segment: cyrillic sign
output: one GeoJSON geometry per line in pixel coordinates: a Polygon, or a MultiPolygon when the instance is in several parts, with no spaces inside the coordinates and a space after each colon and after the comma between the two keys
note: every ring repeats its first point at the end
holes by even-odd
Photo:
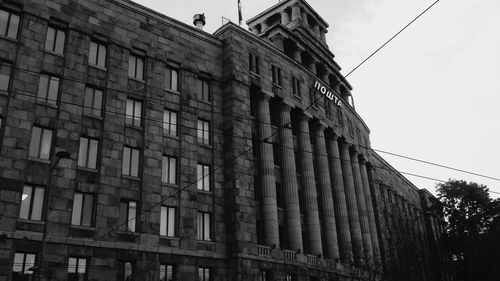
{"type": "Polygon", "coordinates": [[[342,107],[342,103],[341,99],[337,97],[334,93],[325,86],[323,85],[318,81],[316,81],[314,85],[314,88],[320,92],[322,94],[326,96],[329,100],[333,101],[336,106],[341,107],[342,107]]]}

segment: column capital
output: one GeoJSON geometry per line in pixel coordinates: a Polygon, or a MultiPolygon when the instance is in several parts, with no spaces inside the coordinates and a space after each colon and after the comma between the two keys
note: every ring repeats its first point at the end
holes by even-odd
{"type": "Polygon", "coordinates": [[[284,102],[280,102],[282,103],[279,103],[279,108],[281,112],[285,112],[287,113],[291,112],[291,111],[293,107],[293,106],[284,102]]]}
{"type": "Polygon", "coordinates": [[[362,155],[359,155],[359,164],[362,165],[366,165],[366,161],[367,162],[364,155],[360,154],[362,155]]]}

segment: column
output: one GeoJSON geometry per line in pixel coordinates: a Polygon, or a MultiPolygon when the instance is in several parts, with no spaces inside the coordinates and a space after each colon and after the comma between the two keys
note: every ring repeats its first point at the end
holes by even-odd
{"type": "Polygon", "coordinates": [[[280,144],[282,184],[284,193],[284,198],[286,221],[289,245],[291,250],[303,250],[301,225],[300,208],[296,170],[293,137],[290,126],[291,122],[290,112],[291,108],[289,105],[284,104],[280,106],[279,119],[279,132],[280,144]]]}
{"type": "Polygon", "coordinates": [[[266,31],[268,28],[268,24],[266,20],[264,20],[261,24],[261,28],[260,32],[262,33],[266,31]]]}
{"type": "Polygon", "coordinates": [[[285,10],[281,12],[281,24],[285,25],[289,23],[290,19],[288,12],[285,10]]]}
{"type": "Polygon", "coordinates": [[[300,48],[297,47],[293,52],[293,58],[296,62],[301,63],[302,63],[301,55],[301,51],[300,48]]]}
{"type": "Polygon", "coordinates": [[[352,172],[351,160],[347,144],[343,143],[339,143],[339,146],[341,158],[341,164],[343,175],[347,209],[348,210],[349,226],[351,236],[353,257],[354,261],[358,262],[362,259],[364,259],[362,237],[356,195],[354,184],[354,180],[352,172]]]}
{"type": "Polygon", "coordinates": [[[278,220],[277,203],[275,179],[273,149],[272,144],[267,139],[272,135],[272,131],[270,119],[269,104],[269,96],[261,93],[258,99],[256,111],[257,123],[257,135],[260,147],[259,152],[259,162],[260,184],[262,192],[262,212],[264,239],[265,243],[270,246],[275,245],[279,248],[279,239],[278,220]]]}
{"type": "Polygon", "coordinates": [[[344,185],[340,157],[339,149],[337,141],[337,136],[333,135],[326,138],[329,158],[329,166],[332,185],[334,208],[335,206],[335,212],[338,229],[337,229],[339,245],[340,258],[342,262],[348,262],[352,255],[351,235],[349,227],[349,221],[345,195],[344,190],[344,185]]]}
{"type": "Polygon", "coordinates": [[[316,74],[316,62],[313,58],[309,64],[309,68],[312,72],[316,74]]]}
{"type": "Polygon", "coordinates": [[[301,14],[302,20],[303,21],[305,25],[306,25],[310,24],[308,22],[308,16],[306,12],[306,11],[303,10],[301,14]]]}
{"type": "Polygon", "coordinates": [[[334,208],[330,176],[330,172],[328,166],[328,162],[324,130],[324,127],[321,123],[317,122],[314,127],[313,134],[315,153],[315,163],[316,177],[319,189],[319,200],[318,200],[322,217],[323,240],[326,244],[326,256],[331,259],[335,259],[339,258],[339,250],[336,225],[334,208]]]}
{"type": "Polygon", "coordinates": [[[292,5],[292,21],[298,19],[302,18],[301,17],[301,10],[299,6],[298,5],[294,5],[293,7],[292,5]]]}
{"type": "Polygon", "coordinates": [[[361,177],[359,162],[358,158],[358,153],[354,148],[351,153],[351,163],[353,174],[356,197],[358,205],[358,209],[361,227],[363,245],[364,247],[365,261],[369,263],[373,261],[373,249],[371,239],[371,232],[368,220],[366,203],[365,198],[363,185],[361,177]]]}
{"type": "Polygon", "coordinates": [[[323,42],[326,42],[326,30],[322,28],[320,30],[320,36],[323,42]]]}
{"type": "Polygon", "coordinates": [[[298,136],[297,136],[299,148],[299,153],[301,172],[301,182],[305,204],[305,208],[308,242],[310,248],[308,253],[315,254],[322,254],[322,248],[321,231],[319,221],[319,217],[317,201],[317,196],[313,164],[312,149],[310,139],[309,130],[308,117],[302,114],[298,115],[298,136]]]}
{"type": "Polygon", "coordinates": [[[365,200],[367,208],[367,212],[372,242],[374,261],[377,266],[381,266],[381,258],[379,242],[378,237],[377,226],[375,216],[375,212],[370,189],[370,184],[368,175],[368,171],[369,167],[366,165],[366,161],[363,157],[360,160],[360,166],[361,176],[365,194],[365,200]]]}

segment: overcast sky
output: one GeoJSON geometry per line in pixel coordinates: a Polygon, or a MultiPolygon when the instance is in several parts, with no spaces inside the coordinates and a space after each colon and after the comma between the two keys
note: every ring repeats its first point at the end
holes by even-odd
{"type": "MultiPolygon", "coordinates": [[[[500,179],[500,147],[500,96],[500,0],[442,0],[387,46],[347,78],[352,85],[356,110],[370,128],[372,148],[420,159],[500,179]]],[[[345,75],[435,0],[309,0],[308,2],[330,25],[327,39],[330,48],[345,75]]],[[[237,23],[237,0],[219,0],[215,1],[197,0],[182,2],[167,0],[135,0],[140,4],[188,24],[192,24],[192,16],[197,13],[205,13],[207,20],[206,31],[212,33],[222,25],[221,18],[226,17],[237,23]]],[[[500,182],[379,153],[398,170],[441,180],[452,178],[476,182],[487,185],[491,191],[500,192],[500,182]]],[[[279,1],[241,0],[244,21],[273,5],[279,1]]],[[[434,193],[437,181],[424,179],[409,175],[405,176],[418,187],[427,189],[434,193]]],[[[491,193],[491,197],[498,198],[500,194],[491,193]]]]}

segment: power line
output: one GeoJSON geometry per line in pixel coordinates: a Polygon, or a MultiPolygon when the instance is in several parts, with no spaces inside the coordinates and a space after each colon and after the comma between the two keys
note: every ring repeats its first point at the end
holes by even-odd
{"type": "Polygon", "coordinates": [[[367,61],[377,53],[389,43],[394,39],[407,28],[424,14],[440,1],[441,0],[437,0],[434,2],[423,11],[411,21],[401,29],[382,45],[377,49],[373,52],[365,59],[350,71],[344,76],[347,77],[356,70],[367,61]]]}

